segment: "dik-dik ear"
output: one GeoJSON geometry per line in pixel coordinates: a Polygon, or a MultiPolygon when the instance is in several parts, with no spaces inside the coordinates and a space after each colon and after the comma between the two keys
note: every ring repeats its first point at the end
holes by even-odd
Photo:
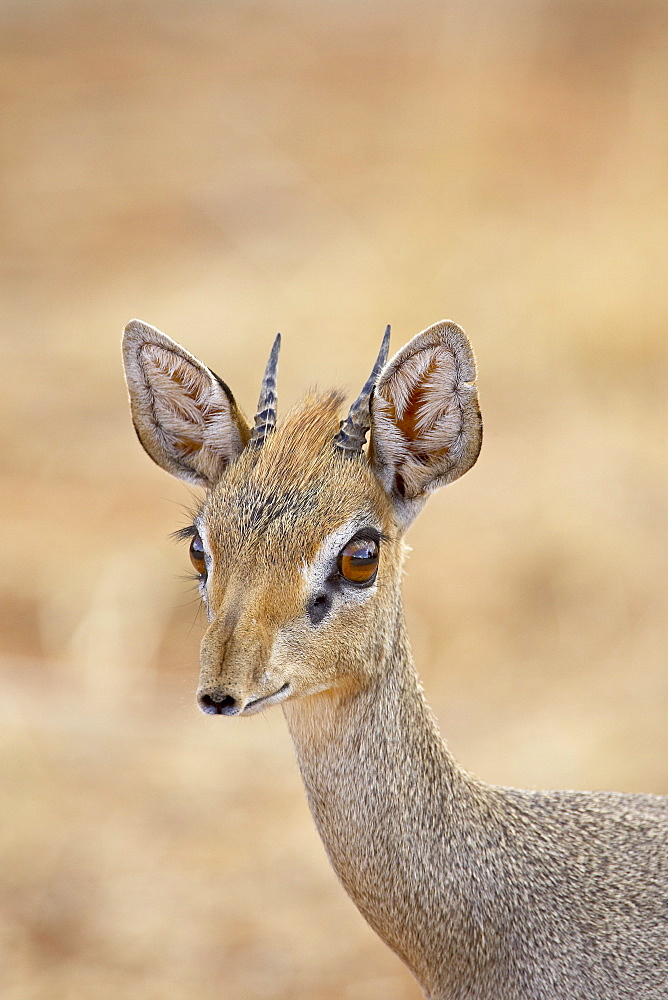
{"type": "Polygon", "coordinates": [[[250,430],[229,389],[216,375],[173,340],[153,327],[133,319],[126,328],[123,339],[123,358],[134,426],[145,450],[154,461],[169,473],[194,485],[209,488],[218,480],[224,469],[243,449],[250,436],[250,430]]]}
{"type": "Polygon", "coordinates": [[[454,323],[441,321],[414,337],[386,366],[380,374],[371,403],[372,436],[370,458],[394,505],[399,521],[406,525],[414,518],[430,492],[457,479],[475,463],[481,447],[482,425],[475,382],[476,367],[472,349],[463,331],[454,323]]]}

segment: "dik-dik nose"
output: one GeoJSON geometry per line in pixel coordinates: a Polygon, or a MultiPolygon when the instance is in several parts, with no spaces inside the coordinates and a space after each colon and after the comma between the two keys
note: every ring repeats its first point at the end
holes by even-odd
{"type": "Polygon", "coordinates": [[[200,690],[197,695],[197,701],[201,710],[207,714],[212,714],[235,715],[240,713],[242,706],[240,701],[231,694],[222,689],[217,689],[200,690]]]}

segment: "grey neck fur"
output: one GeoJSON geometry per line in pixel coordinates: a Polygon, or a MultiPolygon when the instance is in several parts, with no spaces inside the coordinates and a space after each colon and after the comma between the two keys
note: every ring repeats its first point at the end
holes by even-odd
{"type": "Polygon", "coordinates": [[[400,612],[394,642],[376,681],[354,695],[320,695],[284,706],[313,816],[339,879],[368,922],[411,969],[431,1000],[625,1000],[668,998],[668,942],[666,938],[666,837],[656,820],[668,812],[667,800],[652,796],[623,796],[615,793],[529,792],[485,786],[460,769],[441,738],[416,676],[400,612]]]}

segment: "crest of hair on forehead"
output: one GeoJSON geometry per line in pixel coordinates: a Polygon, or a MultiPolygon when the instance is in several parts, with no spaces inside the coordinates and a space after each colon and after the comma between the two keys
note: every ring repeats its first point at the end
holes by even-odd
{"type": "Polygon", "coordinates": [[[262,448],[257,450],[251,448],[244,450],[224,478],[221,486],[239,487],[248,482],[267,491],[274,489],[295,488],[320,479],[335,463],[342,463],[332,444],[339,422],[344,395],[339,391],[334,390],[323,393],[309,393],[292,408],[265,441],[262,448]]]}
{"type": "MultiPolygon", "coordinates": [[[[334,447],[333,440],[339,426],[343,394],[335,390],[321,394],[310,394],[300,401],[277,426],[259,450],[249,448],[243,451],[214,487],[205,505],[205,517],[215,510],[226,527],[221,535],[214,526],[214,544],[224,549],[235,546],[243,537],[247,546],[252,538],[264,537],[265,541],[289,545],[294,532],[295,523],[299,523],[299,548],[306,554],[317,547],[326,533],[360,511],[360,503],[371,513],[387,510],[387,499],[365,456],[352,458],[334,447]],[[234,515],[231,519],[222,513],[232,511],[234,515]]],[[[280,558],[280,550],[276,550],[273,558],[280,558]]]]}
{"type": "Polygon", "coordinates": [[[307,468],[319,473],[323,463],[331,461],[332,441],[338,427],[341,407],[344,400],[344,394],[336,389],[323,393],[309,393],[287,413],[284,421],[280,423],[274,436],[268,440],[260,454],[257,463],[257,470],[259,474],[267,470],[282,469],[282,480],[296,474],[302,475],[307,468]]]}

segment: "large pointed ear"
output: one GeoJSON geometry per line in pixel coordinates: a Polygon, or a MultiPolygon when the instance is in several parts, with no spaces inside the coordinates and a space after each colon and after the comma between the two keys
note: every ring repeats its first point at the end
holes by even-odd
{"type": "Polygon", "coordinates": [[[443,320],[414,337],[386,366],[380,374],[371,403],[372,431],[370,459],[394,505],[398,520],[406,526],[415,517],[430,492],[457,479],[475,463],[481,447],[482,425],[475,383],[476,367],[472,350],[464,332],[455,324],[443,320]]]}
{"type": "Polygon", "coordinates": [[[209,488],[219,479],[224,469],[243,449],[250,436],[250,428],[239,411],[229,388],[212,372],[178,344],[152,326],[133,319],[126,327],[122,345],[125,370],[133,421],[138,437],[149,456],[166,471],[194,485],[209,488]]]}

